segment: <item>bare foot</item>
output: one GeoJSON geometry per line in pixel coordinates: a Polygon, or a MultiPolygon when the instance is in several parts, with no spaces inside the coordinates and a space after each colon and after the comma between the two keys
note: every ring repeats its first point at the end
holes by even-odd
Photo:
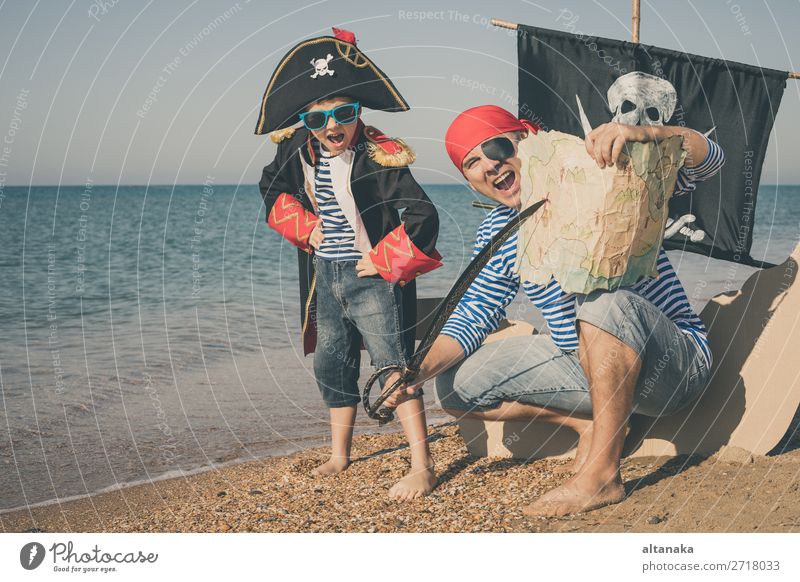
{"type": "Polygon", "coordinates": [[[548,492],[531,504],[523,508],[523,513],[528,516],[535,517],[558,517],[577,513],[586,512],[622,501],[625,497],[624,487],[618,474],[613,479],[597,479],[590,475],[578,474],[561,486],[548,492]]]}
{"type": "Polygon", "coordinates": [[[313,476],[322,476],[339,474],[347,469],[350,463],[349,459],[347,459],[340,457],[331,457],[327,462],[310,471],[313,476]]]}
{"type": "Polygon", "coordinates": [[[432,466],[416,469],[412,467],[410,471],[403,478],[390,488],[389,493],[389,497],[402,501],[412,499],[429,495],[437,485],[437,478],[432,466]]]}
{"type": "Polygon", "coordinates": [[[578,472],[585,462],[587,458],[591,446],[593,429],[592,428],[592,423],[590,422],[585,430],[579,434],[579,440],[576,449],[576,456],[570,464],[560,466],[553,469],[553,473],[557,475],[573,474],[578,472]]]}

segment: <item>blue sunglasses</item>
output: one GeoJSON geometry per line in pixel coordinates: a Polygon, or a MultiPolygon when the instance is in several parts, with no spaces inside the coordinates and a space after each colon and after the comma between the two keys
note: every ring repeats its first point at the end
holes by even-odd
{"type": "Polygon", "coordinates": [[[329,118],[332,117],[338,124],[345,125],[351,124],[357,121],[360,104],[358,101],[352,103],[344,104],[328,110],[320,110],[307,112],[299,114],[299,118],[307,129],[314,131],[322,129],[326,126],[329,118]]]}

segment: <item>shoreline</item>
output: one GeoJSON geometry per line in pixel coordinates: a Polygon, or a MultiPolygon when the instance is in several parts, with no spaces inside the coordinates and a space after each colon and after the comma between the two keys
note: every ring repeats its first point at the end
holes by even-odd
{"type": "MultiPolygon", "coordinates": [[[[307,436],[302,438],[303,444],[308,446],[300,448],[298,439],[292,440],[292,446],[283,447],[274,452],[270,452],[257,456],[243,457],[234,457],[224,461],[214,463],[213,466],[202,465],[187,469],[169,469],[154,476],[135,479],[100,487],[92,491],[37,501],[29,504],[0,509],[0,522],[4,515],[45,507],[70,503],[106,494],[173,479],[181,479],[208,472],[221,470],[248,463],[265,461],[270,459],[290,457],[306,450],[325,450],[325,442],[330,438],[328,434],[322,433],[307,436]],[[285,449],[298,449],[286,451],[285,449]]],[[[402,435],[402,429],[398,427],[393,429],[377,428],[369,425],[361,428],[363,435],[380,434],[395,434],[402,435]]],[[[447,416],[442,412],[431,408],[426,412],[436,420],[447,416]]],[[[434,425],[429,424],[429,429],[434,425]]]]}
{"type": "Polygon", "coordinates": [[[321,478],[310,477],[310,470],[325,458],[329,449],[320,447],[282,456],[230,463],[84,496],[0,513],[0,523],[4,532],[495,532],[620,532],[708,532],[800,532],[800,448],[782,454],[734,462],[717,457],[636,458],[623,460],[622,473],[629,495],[623,503],[578,516],[533,519],[522,516],[521,507],[567,478],[551,473],[563,460],[544,459],[527,463],[518,460],[474,457],[468,454],[454,422],[430,426],[430,443],[441,483],[430,497],[403,503],[388,499],[387,489],[405,473],[410,461],[402,433],[362,434],[353,439],[353,464],[343,475],[321,478]]]}

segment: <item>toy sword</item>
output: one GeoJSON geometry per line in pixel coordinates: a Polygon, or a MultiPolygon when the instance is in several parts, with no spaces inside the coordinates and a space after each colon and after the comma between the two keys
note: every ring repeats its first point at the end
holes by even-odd
{"type": "Polygon", "coordinates": [[[456,281],[448,294],[439,305],[433,315],[431,323],[417,350],[409,360],[407,366],[389,365],[378,370],[369,378],[363,393],[362,402],[369,417],[378,421],[382,425],[394,419],[394,412],[388,407],[380,408],[386,399],[400,387],[412,383],[419,373],[420,367],[442,329],[460,301],[475,279],[494,254],[498,251],[511,235],[517,231],[522,223],[536,212],[546,201],[542,200],[524,210],[506,224],[474,258],[456,281]],[[390,386],[384,389],[374,403],[370,404],[369,395],[373,386],[379,379],[393,373],[399,373],[400,377],[390,386]]]}

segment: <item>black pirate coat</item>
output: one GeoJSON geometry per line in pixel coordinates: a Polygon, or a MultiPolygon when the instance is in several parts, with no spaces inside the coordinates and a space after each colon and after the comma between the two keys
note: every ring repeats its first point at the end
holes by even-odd
{"type": "MultiPolygon", "coordinates": [[[[413,177],[407,166],[415,158],[411,150],[400,141],[387,138],[374,128],[360,123],[350,148],[331,160],[331,173],[333,188],[342,209],[356,235],[356,247],[369,255],[380,276],[402,287],[403,328],[405,345],[412,352],[416,319],[416,292],[414,278],[441,265],[440,256],[435,248],[439,225],[438,214],[433,204],[413,177]]],[[[309,237],[319,218],[314,193],[315,156],[309,131],[304,128],[290,129],[272,133],[273,141],[279,142],[277,154],[273,162],[264,168],[259,186],[265,203],[268,224],[298,248],[298,257],[301,297],[301,321],[305,354],[313,352],[316,344],[315,277],[309,237]]]]}

